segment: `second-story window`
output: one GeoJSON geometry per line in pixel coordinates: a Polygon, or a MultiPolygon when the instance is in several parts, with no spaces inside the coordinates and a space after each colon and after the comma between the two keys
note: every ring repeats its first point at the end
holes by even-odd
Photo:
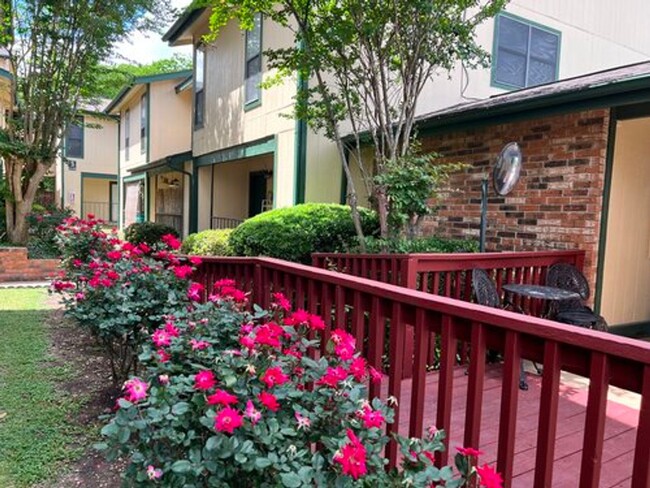
{"type": "Polygon", "coordinates": [[[261,91],[260,84],[262,80],[262,18],[261,14],[257,14],[254,19],[254,24],[252,30],[246,31],[245,48],[245,105],[260,101],[261,91]]]}
{"type": "Polygon", "coordinates": [[[147,149],[147,127],[148,121],[147,112],[147,107],[148,97],[146,93],[141,96],[140,111],[140,139],[141,153],[144,154],[147,149]]]}
{"type": "Polygon", "coordinates": [[[80,159],[84,157],[84,121],[83,117],[78,117],[75,121],[68,125],[65,136],[65,157],[72,158],[80,159]]]}
{"type": "Polygon", "coordinates": [[[505,14],[499,14],[496,19],[492,74],[492,81],[494,85],[508,88],[524,88],[558,80],[558,72],[560,41],[560,32],[505,14]]]}
{"type": "Polygon", "coordinates": [[[125,112],[125,120],[124,124],[125,140],[125,160],[127,161],[129,160],[130,150],[130,110],[127,109],[125,112]]]}
{"type": "Polygon", "coordinates": [[[194,126],[198,128],[202,127],[204,122],[205,100],[205,94],[204,90],[205,84],[205,49],[203,45],[198,45],[195,51],[195,93],[194,97],[195,101],[194,106],[194,126]]]}

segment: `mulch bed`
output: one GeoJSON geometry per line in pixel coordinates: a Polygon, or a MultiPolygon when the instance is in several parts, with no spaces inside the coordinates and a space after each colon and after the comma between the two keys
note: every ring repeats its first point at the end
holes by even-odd
{"type": "Polygon", "coordinates": [[[55,297],[49,297],[48,303],[53,309],[46,325],[51,342],[50,353],[54,364],[65,364],[72,368],[75,373],[72,379],[59,385],[62,394],[69,397],[82,398],[84,405],[79,415],[73,421],[91,434],[79,440],[85,451],[79,460],[67,466],[59,479],[44,483],[38,488],[63,488],[78,487],[117,488],[121,486],[120,472],[124,466],[124,462],[107,463],[102,454],[93,449],[92,444],[99,441],[99,431],[103,423],[98,417],[109,412],[118,393],[112,385],[107,360],[90,336],[70,321],[64,318],[62,308],[55,297]]]}

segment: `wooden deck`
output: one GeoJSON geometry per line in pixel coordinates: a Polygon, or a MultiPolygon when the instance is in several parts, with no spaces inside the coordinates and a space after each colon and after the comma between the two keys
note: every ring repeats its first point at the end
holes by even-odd
{"type": "MultiPolygon", "coordinates": [[[[553,471],[553,487],[562,488],[579,486],[581,460],[588,392],[588,386],[570,386],[564,381],[560,388],[557,434],[553,471]]],[[[607,407],[601,477],[599,487],[631,487],[633,455],[639,415],[637,408],[612,399],[614,395],[610,394],[607,407]]],[[[513,478],[513,487],[528,488],[533,486],[541,386],[541,377],[535,374],[528,374],[529,391],[519,391],[513,478]]],[[[478,463],[496,464],[501,394],[501,365],[488,365],[485,378],[480,440],[479,448],[484,452],[478,463]]],[[[450,451],[452,457],[456,447],[463,445],[467,388],[467,378],[464,367],[456,367],[454,377],[453,407],[450,451]]],[[[426,393],[425,426],[435,425],[436,400],[438,388],[438,373],[427,374],[426,393]]],[[[412,380],[404,379],[402,385],[400,435],[408,435],[412,380]]],[[[382,386],[382,397],[387,393],[387,378],[382,386]]]]}

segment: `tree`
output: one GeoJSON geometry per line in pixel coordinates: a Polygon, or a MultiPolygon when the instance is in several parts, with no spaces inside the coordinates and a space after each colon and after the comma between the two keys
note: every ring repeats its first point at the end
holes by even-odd
{"type": "Polygon", "coordinates": [[[9,197],[5,199],[7,236],[12,243],[25,243],[28,231],[25,218],[31,210],[40,182],[55,162],[61,143],[64,128],[75,119],[82,99],[98,63],[109,56],[115,43],[134,30],[150,30],[167,19],[171,12],[164,0],[99,1],[95,0],[31,0],[23,2],[5,0],[1,3],[3,12],[1,45],[7,48],[15,80],[12,87],[15,100],[14,110],[9,113],[6,128],[0,131],[0,154],[4,160],[4,170],[9,197]]]}
{"type": "Polygon", "coordinates": [[[157,60],[147,64],[141,64],[122,63],[110,65],[101,64],[96,67],[95,74],[91,79],[92,83],[87,88],[87,95],[90,97],[113,99],[122,87],[137,77],[163,73],[168,73],[192,69],[192,59],[187,56],[181,55],[177,53],[173,57],[157,60]]]}
{"type": "Polygon", "coordinates": [[[297,94],[294,115],[305,120],[315,131],[320,131],[336,143],[348,185],[348,199],[363,248],[363,238],[357,209],[358,199],[350,164],[351,160],[358,164],[363,183],[380,218],[381,236],[385,238],[389,232],[389,204],[386,185],[376,178],[407,155],[412,142],[418,100],[426,83],[441,72],[448,72],[461,61],[468,68],[488,65],[489,56],[477,43],[474,35],[476,27],[502,9],[507,0],[208,0],[207,4],[212,8],[211,29],[214,37],[232,19],[237,19],[243,29],[251,29],[255,15],[259,12],[292,31],[295,39],[294,45],[265,51],[269,65],[281,75],[288,76],[296,72],[302,80],[309,80],[297,94]],[[372,143],[374,159],[370,165],[362,156],[362,147],[368,142],[372,143]]]}

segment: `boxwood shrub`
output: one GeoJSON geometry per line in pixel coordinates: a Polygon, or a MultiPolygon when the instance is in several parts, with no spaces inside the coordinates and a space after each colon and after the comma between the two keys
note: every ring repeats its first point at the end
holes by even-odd
{"type": "Polygon", "coordinates": [[[135,245],[144,243],[150,246],[160,243],[162,236],[169,234],[180,237],[178,232],[172,227],[166,225],[153,222],[144,222],[140,223],[133,223],[124,230],[125,240],[135,245]]]}
{"type": "Polygon", "coordinates": [[[233,255],[229,243],[229,237],[233,230],[231,229],[216,229],[214,230],[206,230],[193,234],[187,236],[182,245],[181,252],[188,255],[217,256],[224,256],[233,255]]]}
{"type": "Polygon", "coordinates": [[[473,240],[459,239],[452,239],[437,237],[424,237],[416,239],[395,238],[383,240],[371,237],[366,239],[367,253],[382,253],[386,252],[399,254],[420,253],[443,253],[478,252],[479,248],[478,242],[473,240]]]}
{"type": "MultiPolygon", "coordinates": [[[[348,250],[356,245],[356,235],[349,206],[319,203],[309,203],[269,211],[248,219],[234,230],[230,237],[230,245],[235,255],[250,256],[268,256],[301,263],[310,263],[312,252],[340,252],[348,250]]],[[[378,220],[374,212],[361,208],[362,224],[365,235],[375,235],[378,231],[378,220]]]]}

